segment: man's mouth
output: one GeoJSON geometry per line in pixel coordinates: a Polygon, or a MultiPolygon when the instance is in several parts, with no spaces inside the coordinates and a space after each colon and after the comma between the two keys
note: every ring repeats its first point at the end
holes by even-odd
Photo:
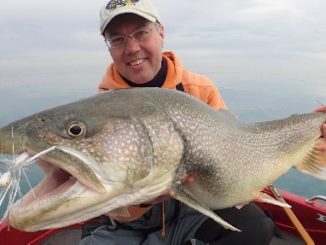
{"type": "Polygon", "coordinates": [[[128,63],[128,65],[132,66],[136,66],[141,64],[145,62],[145,59],[141,58],[143,59],[138,59],[128,63]]]}

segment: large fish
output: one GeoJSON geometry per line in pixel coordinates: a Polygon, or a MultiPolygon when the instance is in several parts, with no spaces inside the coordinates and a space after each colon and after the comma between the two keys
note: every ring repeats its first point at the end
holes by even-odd
{"type": "Polygon", "coordinates": [[[236,228],[224,221],[211,211],[245,203],[255,199],[270,201],[270,199],[260,194],[261,190],[287,171],[293,166],[322,179],[326,179],[326,165],[325,156],[318,147],[322,124],[326,119],[326,113],[313,113],[297,115],[281,120],[249,124],[242,123],[230,112],[223,110],[217,112],[193,97],[179,91],[154,88],[116,90],[100,94],[86,99],[41,112],[10,124],[0,129],[0,153],[11,153],[13,142],[17,153],[27,152],[31,156],[55,146],[54,150],[42,155],[38,160],[46,174],[44,180],[34,188],[35,197],[31,191],[10,208],[9,223],[20,230],[31,231],[60,227],[83,221],[110,212],[122,212],[126,206],[150,201],[159,196],[168,194],[213,219],[228,229],[236,230],[236,228]],[[195,181],[185,184],[184,180],[190,177],[195,181]]]}

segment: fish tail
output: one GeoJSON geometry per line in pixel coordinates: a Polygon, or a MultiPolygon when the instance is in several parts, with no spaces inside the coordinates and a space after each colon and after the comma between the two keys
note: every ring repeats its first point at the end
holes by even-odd
{"type": "Polygon", "coordinates": [[[316,178],[323,179],[321,180],[326,180],[326,150],[324,146],[325,144],[325,138],[320,138],[315,141],[315,142],[313,146],[310,151],[306,154],[305,158],[299,164],[295,166],[298,170],[304,173],[311,175],[316,178]]]}

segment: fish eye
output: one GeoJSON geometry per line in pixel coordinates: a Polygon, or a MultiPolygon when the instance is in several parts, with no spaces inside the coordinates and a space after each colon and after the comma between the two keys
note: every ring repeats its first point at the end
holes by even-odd
{"type": "Polygon", "coordinates": [[[67,130],[68,135],[73,138],[80,138],[85,136],[86,134],[86,127],[84,123],[80,122],[73,122],[68,125],[67,130]]]}

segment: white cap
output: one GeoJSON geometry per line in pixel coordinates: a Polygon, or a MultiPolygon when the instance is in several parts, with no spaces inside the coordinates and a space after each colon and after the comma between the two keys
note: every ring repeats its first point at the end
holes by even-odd
{"type": "Polygon", "coordinates": [[[159,15],[156,9],[152,4],[151,0],[110,0],[106,5],[101,8],[100,13],[100,30],[102,35],[104,31],[113,18],[119,15],[129,13],[135,14],[144,18],[150,21],[155,22],[157,21],[161,23],[159,15]]]}

